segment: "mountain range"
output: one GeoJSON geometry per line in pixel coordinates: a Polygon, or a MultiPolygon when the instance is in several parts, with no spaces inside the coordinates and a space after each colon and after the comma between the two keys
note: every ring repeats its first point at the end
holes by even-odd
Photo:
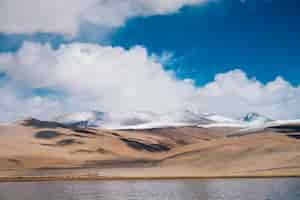
{"type": "Polygon", "coordinates": [[[52,122],[58,123],[68,127],[79,128],[94,128],[112,130],[144,130],[164,128],[189,127],[210,128],[234,128],[235,131],[226,134],[235,136],[253,134],[271,128],[276,129],[284,127],[290,127],[294,130],[293,126],[300,124],[300,120],[297,119],[293,120],[274,120],[268,117],[255,112],[249,112],[243,117],[237,118],[235,119],[221,115],[196,112],[188,110],[184,110],[182,111],[172,112],[165,114],[160,114],[146,111],[126,112],[113,112],[115,113],[94,111],[73,113],[59,116],[52,120],[52,122]]]}
{"type": "Polygon", "coordinates": [[[115,113],[94,111],[73,113],[60,116],[52,120],[55,122],[71,126],[76,126],[82,128],[86,128],[91,127],[96,128],[117,129],[148,129],[164,127],[181,127],[188,126],[211,127],[245,127],[262,126],[266,124],[275,121],[267,117],[256,113],[248,113],[242,118],[235,119],[220,115],[214,114],[206,114],[185,110],[183,111],[172,112],[165,114],[161,114],[150,112],[141,111],[137,112],[125,112],[115,113]]]}
{"type": "Polygon", "coordinates": [[[60,116],[48,121],[30,118],[14,123],[0,125],[0,180],[41,180],[103,178],[132,178],[219,177],[271,176],[300,176],[300,120],[273,120],[257,113],[248,113],[244,117],[233,119],[220,115],[186,111],[163,114],[149,112],[113,113],[94,111],[69,114],[60,116]]]}

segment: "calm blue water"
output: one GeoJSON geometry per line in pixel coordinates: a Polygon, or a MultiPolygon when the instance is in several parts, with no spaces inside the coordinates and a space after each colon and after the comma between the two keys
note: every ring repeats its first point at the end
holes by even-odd
{"type": "Polygon", "coordinates": [[[128,200],[204,200],[300,200],[300,178],[283,178],[281,179],[261,179],[207,180],[163,180],[141,181],[98,181],[76,182],[42,182],[38,183],[34,182],[30,183],[0,183],[0,200],[128,200]]]}

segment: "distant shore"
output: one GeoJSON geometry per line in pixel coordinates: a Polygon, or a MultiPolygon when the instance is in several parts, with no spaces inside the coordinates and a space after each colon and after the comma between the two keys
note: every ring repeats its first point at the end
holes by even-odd
{"type": "Polygon", "coordinates": [[[298,175],[262,175],[240,176],[148,176],[143,176],[145,177],[137,176],[126,177],[124,176],[70,176],[39,176],[41,177],[35,176],[13,177],[0,177],[0,183],[9,182],[39,182],[62,181],[115,181],[138,180],[175,180],[202,179],[245,179],[276,178],[300,178],[300,174],[296,174],[298,175]]]}

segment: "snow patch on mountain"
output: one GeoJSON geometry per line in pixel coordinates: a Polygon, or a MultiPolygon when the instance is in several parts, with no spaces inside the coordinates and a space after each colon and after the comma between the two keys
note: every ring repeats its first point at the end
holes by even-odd
{"type": "Polygon", "coordinates": [[[233,119],[225,116],[214,114],[206,114],[205,117],[210,120],[212,121],[212,123],[206,124],[201,124],[197,126],[200,127],[205,128],[222,127],[236,127],[241,128],[246,127],[246,124],[239,120],[233,119]]]}
{"type": "Polygon", "coordinates": [[[269,122],[273,121],[273,120],[265,116],[261,115],[257,113],[252,112],[247,114],[245,114],[247,115],[243,117],[242,121],[249,124],[256,125],[264,124],[269,122]]]}
{"type": "Polygon", "coordinates": [[[54,119],[54,121],[68,126],[76,126],[81,128],[92,127],[97,127],[102,125],[103,124],[107,123],[108,119],[109,119],[105,112],[90,111],[92,112],[80,112],[63,115],[58,117],[54,119]]]}
{"type": "Polygon", "coordinates": [[[206,117],[211,120],[215,122],[210,124],[204,125],[199,125],[199,127],[207,128],[218,127],[235,127],[243,129],[245,129],[245,130],[249,128],[258,129],[262,127],[264,127],[265,124],[274,121],[269,118],[264,116],[257,113],[251,112],[252,113],[248,113],[243,117],[239,119],[234,119],[226,117],[219,115],[211,115],[206,117]]]}
{"type": "Polygon", "coordinates": [[[188,123],[172,122],[164,123],[166,122],[150,122],[148,123],[135,125],[129,126],[109,126],[105,127],[108,129],[115,130],[141,130],[152,129],[161,128],[178,127],[183,127],[192,126],[192,125],[188,123]]]}
{"type": "Polygon", "coordinates": [[[295,123],[300,122],[300,120],[274,121],[269,118],[257,113],[247,113],[244,117],[237,119],[233,119],[225,116],[214,114],[205,114],[188,110],[160,114],[146,111],[129,112],[117,113],[100,112],[96,111],[75,113],[61,116],[55,119],[55,121],[66,125],[70,125],[83,128],[91,127],[111,129],[146,129],[168,127],[172,127],[195,126],[204,128],[221,127],[234,127],[239,128],[244,131],[247,131],[263,129],[269,126],[275,126],[281,123],[288,123],[286,122],[295,123]]]}
{"type": "Polygon", "coordinates": [[[192,126],[195,126],[199,124],[208,124],[213,122],[212,120],[205,118],[203,114],[194,112],[187,110],[172,112],[164,114],[159,114],[151,112],[145,111],[128,112],[114,113],[98,112],[94,111],[90,112],[75,113],[61,116],[55,119],[55,121],[66,125],[70,125],[82,127],[94,127],[112,129],[146,129],[164,127],[192,126]]]}
{"type": "Polygon", "coordinates": [[[205,117],[210,120],[218,123],[237,123],[240,121],[235,119],[234,119],[220,115],[214,114],[207,114],[205,117]]]}
{"type": "Polygon", "coordinates": [[[297,119],[293,120],[278,120],[267,123],[267,126],[270,127],[274,126],[289,125],[295,125],[293,124],[298,125],[300,125],[300,119],[297,119]]]}

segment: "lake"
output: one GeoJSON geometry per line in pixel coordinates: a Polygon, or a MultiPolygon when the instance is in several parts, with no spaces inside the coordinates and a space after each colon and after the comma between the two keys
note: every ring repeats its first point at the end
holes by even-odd
{"type": "Polygon", "coordinates": [[[128,200],[217,200],[300,200],[300,178],[275,178],[273,179],[222,179],[188,180],[158,180],[102,181],[54,182],[0,183],[0,200],[128,200]]]}

